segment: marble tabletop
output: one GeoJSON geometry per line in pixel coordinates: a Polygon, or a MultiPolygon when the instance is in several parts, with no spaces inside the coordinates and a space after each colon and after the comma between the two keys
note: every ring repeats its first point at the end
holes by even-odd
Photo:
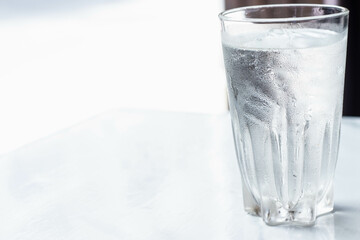
{"type": "Polygon", "coordinates": [[[102,114],[70,128],[22,147],[0,158],[0,239],[13,240],[69,239],[86,240],[189,239],[313,239],[360,239],[360,192],[358,188],[360,181],[360,164],[358,160],[360,153],[360,118],[343,118],[340,152],[335,179],[335,208],[334,213],[319,217],[315,226],[310,228],[292,227],[270,227],[264,224],[260,218],[247,215],[243,210],[240,177],[234,150],[230,124],[229,114],[215,115],[152,111],[117,110],[102,114]]]}

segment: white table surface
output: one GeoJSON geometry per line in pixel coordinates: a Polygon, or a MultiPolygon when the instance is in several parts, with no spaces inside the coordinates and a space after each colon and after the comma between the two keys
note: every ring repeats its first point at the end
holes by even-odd
{"type": "Polygon", "coordinates": [[[12,240],[69,239],[103,240],[168,239],[325,239],[360,239],[360,164],[358,160],[360,153],[360,118],[344,118],[342,128],[342,141],[335,182],[335,213],[318,218],[316,226],[309,228],[283,227],[270,227],[265,225],[260,218],[247,215],[243,210],[240,179],[233,146],[229,114],[215,115],[144,111],[119,110],[100,115],[66,130],[23,147],[5,156],[0,159],[0,239],[12,240]]]}

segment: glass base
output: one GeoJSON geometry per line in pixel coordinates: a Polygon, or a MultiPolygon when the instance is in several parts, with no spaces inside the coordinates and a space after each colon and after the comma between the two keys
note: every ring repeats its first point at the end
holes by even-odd
{"type": "Polygon", "coordinates": [[[269,200],[263,199],[262,201],[263,205],[261,206],[257,203],[245,186],[243,184],[243,194],[244,208],[246,212],[252,215],[260,216],[266,224],[271,226],[278,225],[286,224],[304,226],[311,226],[315,224],[315,221],[318,216],[326,214],[332,212],[334,204],[333,199],[333,186],[331,185],[326,193],[322,199],[315,206],[310,202],[303,201],[303,202],[292,209],[287,209],[282,206],[275,201],[268,199],[269,200]]]}

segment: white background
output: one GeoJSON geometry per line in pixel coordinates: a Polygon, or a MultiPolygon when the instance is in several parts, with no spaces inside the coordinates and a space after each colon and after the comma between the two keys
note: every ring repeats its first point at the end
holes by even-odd
{"type": "Polygon", "coordinates": [[[223,1],[189,0],[177,1],[155,0],[136,0],[110,1],[103,0],[43,1],[7,0],[0,3],[0,154],[13,150],[21,146],[75,124],[97,114],[116,108],[152,109],[193,112],[219,113],[227,111],[225,80],[221,53],[220,24],[217,15],[223,8],[223,1]]]}

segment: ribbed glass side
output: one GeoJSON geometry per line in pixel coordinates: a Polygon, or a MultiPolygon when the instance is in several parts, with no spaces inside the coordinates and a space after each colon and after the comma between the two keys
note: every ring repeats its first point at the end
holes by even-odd
{"type": "Polygon", "coordinates": [[[317,216],[329,212],[333,209],[332,181],[337,159],[341,114],[340,109],[335,109],[330,119],[323,120],[323,124],[318,124],[321,119],[313,120],[317,123],[312,125],[312,121],[307,121],[301,126],[291,124],[288,117],[280,118],[281,126],[288,126],[280,131],[268,127],[254,121],[245,114],[239,115],[236,111],[232,111],[234,135],[235,143],[240,167],[243,179],[243,188],[245,211],[262,216],[266,223],[273,225],[289,222],[305,225],[313,224],[317,216]]]}

